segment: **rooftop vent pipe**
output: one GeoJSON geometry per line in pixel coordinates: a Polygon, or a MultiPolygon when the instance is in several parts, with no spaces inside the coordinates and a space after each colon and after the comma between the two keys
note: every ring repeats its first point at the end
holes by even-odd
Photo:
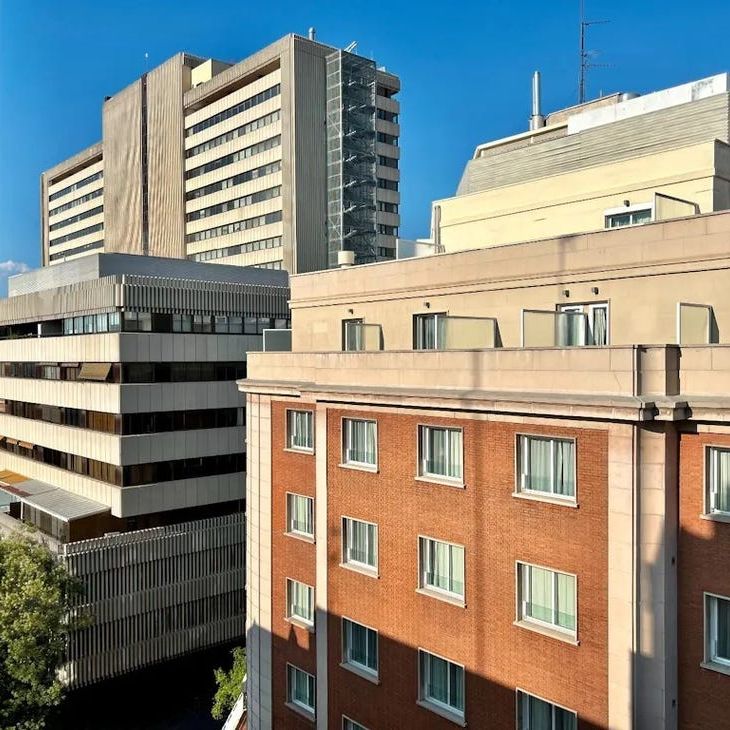
{"type": "Polygon", "coordinates": [[[536,130],[545,126],[545,118],[541,113],[541,79],[539,71],[535,71],[533,75],[532,86],[532,113],[530,118],[529,127],[530,131],[536,130]]]}
{"type": "Polygon", "coordinates": [[[341,268],[346,268],[354,266],[355,260],[355,252],[350,250],[339,250],[338,253],[338,266],[341,268]]]}
{"type": "Polygon", "coordinates": [[[315,27],[310,27],[308,31],[308,36],[309,40],[314,41],[316,36],[316,31],[315,27]]]}

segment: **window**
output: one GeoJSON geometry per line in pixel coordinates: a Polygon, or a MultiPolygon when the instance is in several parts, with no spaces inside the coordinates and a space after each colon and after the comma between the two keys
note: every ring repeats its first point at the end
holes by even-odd
{"type": "Polygon", "coordinates": [[[602,302],[593,304],[560,305],[557,326],[557,345],[562,346],[582,346],[586,345],[605,346],[609,343],[608,331],[609,321],[608,302],[602,302]]]}
{"type": "Polygon", "coordinates": [[[314,622],[314,588],[298,581],[287,578],[287,619],[293,619],[301,622],[311,627],[314,622]]]}
{"type": "Polygon", "coordinates": [[[464,667],[423,650],[419,650],[419,700],[424,704],[457,716],[462,719],[464,715],[464,667]]]}
{"type": "Polygon", "coordinates": [[[706,635],[705,662],[721,666],[730,673],[730,598],[713,595],[705,593],[706,627],[706,635]]]}
{"type": "Polygon", "coordinates": [[[375,676],[378,674],[378,633],[374,630],[348,619],[342,618],[343,644],[343,663],[364,671],[375,676]]]}
{"type": "Polygon", "coordinates": [[[653,217],[652,210],[649,206],[649,208],[643,208],[618,212],[607,213],[605,216],[605,227],[606,229],[639,225],[651,222],[653,217]]]}
{"type": "Polygon", "coordinates": [[[577,717],[575,713],[522,691],[518,689],[517,693],[518,711],[518,730],[577,730],[577,717]]]}
{"type": "Polygon", "coordinates": [[[362,324],[364,319],[359,319],[351,319],[342,321],[343,333],[343,351],[361,351],[364,349],[363,332],[362,324]]]}
{"type": "Polygon", "coordinates": [[[730,515],[730,449],[714,447],[708,447],[707,451],[706,498],[706,513],[713,514],[730,515]]]}
{"type": "Polygon", "coordinates": [[[420,465],[419,472],[421,476],[432,476],[460,482],[463,478],[463,436],[462,429],[430,426],[419,426],[419,459],[420,465]]]}
{"type": "Polygon", "coordinates": [[[359,520],[342,517],[342,543],[343,563],[371,571],[377,570],[377,525],[359,520]]]}
{"type": "Polygon", "coordinates": [[[377,426],[375,421],[345,418],[343,422],[343,461],[347,464],[369,466],[373,467],[377,465],[377,426]]]}
{"type": "Polygon", "coordinates": [[[576,490],[575,480],[576,461],[574,440],[521,435],[518,439],[518,457],[520,465],[518,492],[544,494],[563,499],[575,500],[576,490]]]}
{"type": "Polygon", "coordinates": [[[313,450],[313,443],[314,439],[313,428],[313,411],[308,411],[288,410],[288,425],[287,444],[288,448],[305,450],[309,451],[313,450]]]}
{"type": "Polygon", "coordinates": [[[356,722],[345,716],[343,716],[342,721],[342,730],[367,730],[367,728],[359,723],[356,722]]]}
{"type": "Polygon", "coordinates": [[[519,620],[545,626],[575,636],[576,632],[576,580],[575,576],[528,564],[518,563],[518,572],[519,600],[518,604],[519,620]]]}
{"type": "Polygon", "coordinates": [[[426,314],[414,315],[414,349],[419,350],[427,350],[444,349],[445,341],[445,313],[439,313],[437,314],[426,314]]]}
{"type": "Polygon", "coordinates": [[[307,714],[314,715],[315,711],[315,677],[308,673],[288,663],[287,668],[287,699],[289,704],[304,711],[307,714]]]}
{"type": "Polygon", "coordinates": [[[314,538],[314,501],[312,498],[292,493],[287,493],[287,531],[291,533],[308,537],[314,538]]]}
{"type": "Polygon", "coordinates": [[[465,587],[464,582],[464,547],[425,537],[419,537],[419,558],[420,588],[446,594],[460,599],[464,598],[465,587]]]}

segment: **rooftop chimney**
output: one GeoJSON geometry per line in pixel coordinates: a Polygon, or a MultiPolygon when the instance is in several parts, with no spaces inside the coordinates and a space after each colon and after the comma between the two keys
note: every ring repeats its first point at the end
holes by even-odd
{"type": "Polygon", "coordinates": [[[541,113],[541,80],[539,71],[535,71],[533,75],[532,88],[532,113],[530,118],[529,129],[532,131],[541,128],[545,126],[545,118],[541,113]]]}
{"type": "Polygon", "coordinates": [[[314,41],[316,36],[316,31],[315,27],[310,27],[308,31],[308,36],[309,40],[314,41]]]}

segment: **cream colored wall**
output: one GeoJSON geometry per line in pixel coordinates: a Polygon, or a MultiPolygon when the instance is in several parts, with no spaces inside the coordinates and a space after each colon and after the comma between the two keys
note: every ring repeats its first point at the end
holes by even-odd
{"type": "Polygon", "coordinates": [[[467,195],[436,201],[441,208],[441,243],[448,252],[603,229],[605,210],[623,206],[626,199],[632,204],[652,203],[655,191],[697,203],[702,213],[714,210],[715,196],[716,146],[714,141],[555,176],[467,195]]]}
{"type": "Polygon", "coordinates": [[[730,293],[723,274],[730,266],[730,253],[727,243],[730,232],[730,214],[723,213],[625,229],[371,265],[291,277],[293,351],[336,351],[341,349],[341,320],[362,317],[366,323],[382,325],[385,350],[407,350],[412,348],[412,314],[432,312],[497,318],[504,347],[521,347],[522,309],[554,310],[558,304],[609,301],[611,345],[676,343],[677,301],[713,305],[721,342],[730,342],[730,293]]]}

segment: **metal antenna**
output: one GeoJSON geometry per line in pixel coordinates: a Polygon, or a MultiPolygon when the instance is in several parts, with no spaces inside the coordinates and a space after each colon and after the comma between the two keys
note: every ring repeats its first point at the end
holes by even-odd
{"type": "Polygon", "coordinates": [[[591,63],[591,58],[595,55],[595,51],[586,50],[586,37],[588,27],[592,25],[608,23],[610,20],[585,20],[585,13],[584,0],[580,0],[580,32],[579,55],[579,86],[578,95],[580,105],[586,101],[586,78],[588,70],[592,68],[605,67],[605,64],[597,64],[591,63]]]}

